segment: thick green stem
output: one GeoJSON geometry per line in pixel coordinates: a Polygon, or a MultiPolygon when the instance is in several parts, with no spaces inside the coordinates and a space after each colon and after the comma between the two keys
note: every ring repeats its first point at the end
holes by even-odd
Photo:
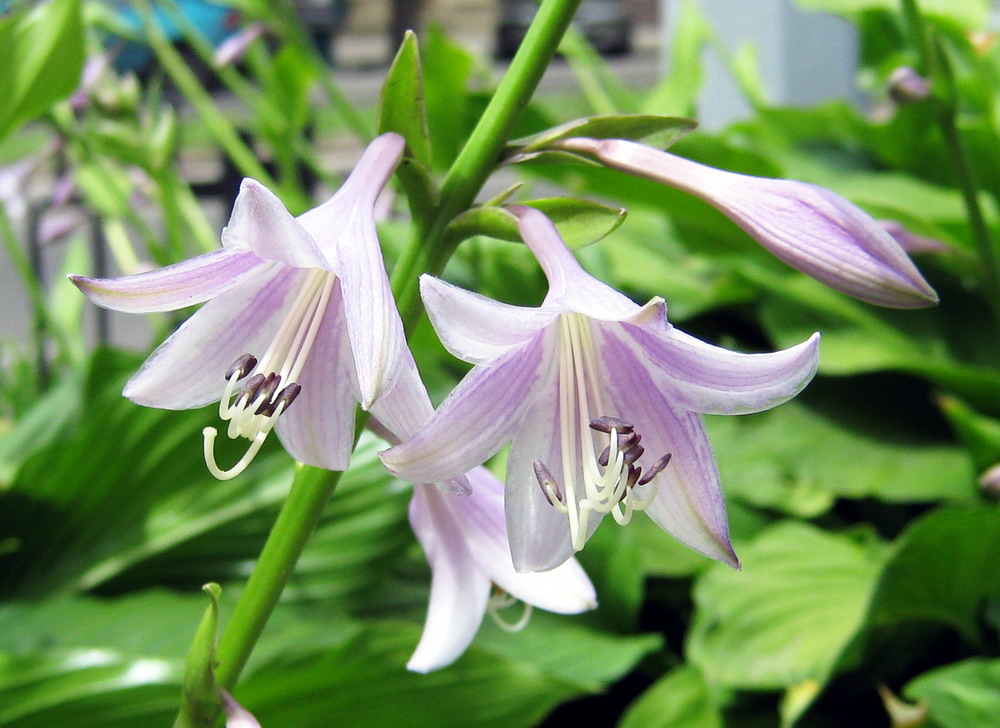
{"type": "Polygon", "coordinates": [[[256,566],[221,636],[217,650],[218,666],[215,680],[219,686],[229,691],[233,689],[292,573],[295,565],[343,474],[298,463],[290,491],[262,551],[256,566]]]}
{"type": "Polygon", "coordinates": [[[454,251],[453,246],[446,244],[445,230],[454,217],[469,207],[494,169],[521,113],[533,95],[581,0],[544,0],[516,54],[485,111],[446,176],[441,186],[440,203],[424,229],[417,230],[413,240],[399,260],[393,274],[393,288],[406,331],[412,330],[422,314],[416,280],[421,272],[439,273],[454,251]]]}

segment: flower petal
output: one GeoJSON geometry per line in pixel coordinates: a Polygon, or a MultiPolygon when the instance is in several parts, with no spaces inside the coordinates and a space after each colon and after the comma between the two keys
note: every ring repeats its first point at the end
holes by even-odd
{"type": "Polygon", "coordinates": [[[262,354],[280,325],[286,304],[290,305],[289,293],[306,272],[279,266],[222,294],[207,303],[156,349],[126,385],[123,394],[138,404],[166,409],[188,409],[202,406],[220,398],[225,386],[225,375],[237,357],[244,353],[262,354]]]}
{"type": "Polygon", "coordinates": [[[297,268],[316,268],[333,270],[310,233],[296,220],[277,197],[263,185],[255,180],[247,178],[242,182],[229,222],[222,232],[222,243],[228,249],[249,249],[265,260],[278,261],[297,268]]]}
{"type": "Polygon", "coordinates": [[[431,595],[422,637],[413,655],[407,664],[408,669],[424,673],[449,665],[464,652],[475,636],[485,612],[491,587],[489,577],[479,569],[460,530],[456,529],[452,518],[441,499],[448,498],[460,499],[460,496],[445,496],[431,488],[417,486],[410,504],[409,515],[411,525],[417,538],[424,550],[432,569],[431,595]]]}
{"type": "Polygon", "coordinates": [[[728,172],[710,167],[637,143],[621,140],[582,140],[586,149],[608,166],[675,187],[700,198],[717,208],[778,258],[835,289],[873,304],[901,308],[925,307],[937,302],[937,296],[899,245],[867,214],[837,194],[818,186],[787,180],[756,177],[728,172]]]}
{"type": "Polygon", "coordinates": [[[435,331],[447,350],[459,359],[475,364],[486,363],[504,353],[509,347],[517,345],[530,338],[554,320],[559,312],[550,308],[527,308],[501,303],[427,275],[420,277],[421,296],[435,331]]]}
{"type": "Polygon", "coordinates": [[[605,387],[618,416],[628,420],[642,436],[646,452],[655,459],[667,453],[673,454],[670,463],[653,481],[659,488],[656,498],[646,511],[655,522],[685,545],[712,558],[737,567],[738,562],[730,544],[726,509],[714,455],[699,416],[676,407],[648,376],[643,366],[629,350],[617,346],[614,338],[599,334],[602,358],[610,365],[614,362],[613,374],[606,378],[605,387]]]}
{"type": "Polygon", "coordinates": [[[387,470],[398,477],[417,483],[439,482],[463,474],[495,454],[518,426],[529,403],[529,396],[547,361],[548,335],[543,332],[524,345],[512,349],[489,365],[474,368],[456,387],[415,437],[380,454],[387,470]]]}
{"type": "MultiPolygon", "coordinates": [[[[538,459],[555,473],[562,473],[561,418],[571,416],[561,411],[559,397],[558,366],[553,356],[545,377],[537,384],[531,394],[531,406],[516,431],[509,455],[505,480],[505,504],[507,529],[514,569],[519,573],[549,570],[564,562],[574,553],[567,516],[559,512],[545,497],[536,477],[533,464],[538,459]]],[[[599,524],[599,518],[594,517],[590,525],[590,533],[599,524]]],[[[578,483],[583,474],[578,462],[573,464],[579,472],[578,483]]]]}
{"type": "Polygon", "coordinates": [[[354,415],[357,387],[352,355],[343,314],[339,284],[335,284],[313,346],[298,379],[301,390],[291,407],[277,420],[276,431],[285,449],[298,461],[321,468],[343,471],[347,469],[354,441],[354,415]]]}
{"type": "Polygon", "coordinates": [[[519,229],[523,240],[531,250],[542,267],[549,282],[549,291],[544,302],[600,320],[619,320],[635,313],[639,306],[625,296],[594,278],[582,268],[559,234],[551,220],[541,212],[533,208],[510,205],[509,210],[519,218],[519,229]]]}
{"type": "Polygon", "coordinates": [[[204,254],[160,269],[135,275],[113,278],[93,278],[70,274],[69,279],[94,303],[102,307],[129,313],[144,313],[172,311],[201,303],[243,283],[267,268],[267,264],[250,251],[234,249],[223,249],[204,254]]]}
{"type": "Polygon", "coordinates": [[[346,219],[337,222],[345,228],[337,248],[336,266],[342,285],[345,314],[359,380],[362,406],[367,410],[382,392],[390,388],[404,365],[405,335],[385,269],[371,211],[354,208],[346,219]]]}
{"type": "Polygon", "coordinates": [[[643,327],[626,324],[598,324],[607,339],[615,340],[621,348],[628,348],[659,390],[670,393],[670,403],[688,410],[713,414],[742,414],[761,411],[781,404],[800,392],[815,374],[818,362],[819,333],[794,347],[771,353],[748,354],[735,352],[703,342],[662,321],[643,327]]]}

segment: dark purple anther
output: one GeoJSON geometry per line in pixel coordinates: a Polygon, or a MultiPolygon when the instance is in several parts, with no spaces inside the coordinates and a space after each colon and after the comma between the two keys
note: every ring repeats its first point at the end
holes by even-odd
{"type": "Polygon", "coordinates": [[[672,455],[671,453],[667,453],[658,460],[646,474],[638,481],[638,485],[644,485],[648,483],[667,466],[671,459],[672,455]]]}
{"type": "Polygon", "coordinates": [[[544,464],[539,460],[533,461],[533,468],[536,478],[547,501],[553,506],[556,506],[552,499],[553,494],[559,502],[563,504],[563,495],[553,475],[544,464]]]}
{"type": "Polygon", "coordinates": [[[265,375],[258,373],[248,379],[241,392],[239,399],[247,404],[254,399],[259,389],[266,379],[265,375]]]}
{"type": "Polygon", "coordinates": [[[634,429],[633,425],[624,420],[613,416],[605,415],[591,421],[589,425],[592,429],[609,434],[613,428],[621,434],[630,432],[634,429]]]}
{"type": "Polygon", "coordinates": [[[247,375],[257,364],[257,359],[252,355],[248,353],[244,353],[238,357],[228,370],[225,377],[227,381],[236,376],[237,380],[241,379],[247,375]]]}

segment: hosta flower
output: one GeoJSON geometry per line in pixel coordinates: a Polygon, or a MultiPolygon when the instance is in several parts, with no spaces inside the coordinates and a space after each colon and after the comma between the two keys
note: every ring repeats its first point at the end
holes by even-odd
{"type": "MultiPolygon", "coordinates": [[[[459,480],[447,482],[447,488],[467,495],[448,494],[429,484],[416,484],[409,508],[409,521],[432,569],[430,602],[421,639],[407,666],[413,671],[426,672],[444,667],[458,658],[470,644],[488,611],[505,627],[495,608],[505,606],[505,596],[526,603],[526,617],[532,607],[563,614],[579,613],[596,607],[595,590],[579,563],[571,558],[542,574],[515,573],[506,529],[503,499],[503,484],[484,467],[476,467],[459,480]]],[[[415,434],[433,413],[432,405],[408,352],[396,384],[373,407],[369,427],[389,442],[394,444],[415,434]]]]}
{"type": "Polygon", "coordinates": [[[466,474],[473,490],[469,496],[447,494],[430,485],[416,485],[409,509],[409,520],[432,568],[431,596],[424,628],[420,641],[407,666],[416,672],[427,672],[448,665],[460,656],[472,641],[485,614],[497,600],[496,588],[528,605],[563,614],[576,614],[596,607],[596,596],[592,585],[579,563],[572,558],[544,573],[518,573],[514,570],[506,531],[503,500],[503,484],[485,468],[478,467],[466,474]]]}
{"type": "Polygon", "coordinates": [[[591,154],[607,166],[671,186],[700,198],[720,210],[777,258],[839,291],[877,305],[902,308],[926,307],[937,302],[937,296],[898,243],[867,214],[837,194],[818,186],[789,180],[764,178],[732,173],[707,166],[631,141],[572,138],[559,143],[560,147],[591,154]]]}
{"type": "Polygon", "coordinates": [[[522,308],[499,303],[426,276],[421,281],[423,298],[440,339],[453,354],[476,365],[415,437],[381,454],[390,471],[410,481],[436,481],[468,471],[512,440],[506,477],[506,520],[515,569],[522,572],[550,569],[579,549],[608,512],[623,525],[639,509],[690,548],[736,566],[715,461],[698,413],[733,414],[765,410],[797,394],[816,370],[818,336],[788,350],[764,354],[742,354],[715,347],[680,332],[668,323],[662,298],[641,307],[584,272],[544,214],[527,208],[510,208],[520,217],[520,232],[547,275],[550,289],[540,308],[522,308]]]}
{"type": "Polygon", "coordinates": [[[223,248],[149,273],[113,279],[70,278],[97,305],[133,313],[169,311],[207,302],[151,355],[125,387],[123,394],[141,405],[170,409],[198,408],[218,399],[220,417],[228,423],[227,436],[251,441],[246,453],[230,470],[221,469],[214,460],[215,428],[205,428],[205,458],[216,478],[231,478],[246,468],[274,427],[289,454],[304,463],[336,470],[346,469],[352,447],[354,401],[369,408],[381,393],[391,387],[398,373],[405,341],[382,261],[372,212],[377,198],[401,159],[405,140],[393,133],[374,139],[341,189],[329,200],[295,219],[272,193],[254,180],[244,180],[229,223],[222,234],[223,248]]]}

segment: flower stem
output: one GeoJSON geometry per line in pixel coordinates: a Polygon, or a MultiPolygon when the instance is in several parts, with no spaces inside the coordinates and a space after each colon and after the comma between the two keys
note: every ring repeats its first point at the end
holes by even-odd
{"type": "Polygon", "coordinates": [[[298,463],[290,492],[283,505],[245,589],[239,599],[231,617],[221,635],[217,651],[218,665],[216,672],[216,683],[228,691],[232,690],[284,589],[296,563],[336,487],[342,474],[298,463]]]}
{"type": "Polygon", "coordinates": [[[936,88],[933,100],[939,127],[950,158],[969,221],[970,228],[984,274],[983,289],[992,309],[995,319],[1000,323],[1000,254],[987,226],[978,198],[979,189],[968,150],[958,126],[958,95],[952,65],[945,49],[938,38],[927,27],[916,0],[901,0],[901,8],[905,25],[916,59],[918,73],[934,79],[936,88]]]}
{"type": "Polygon", "coordinates": [[[581,0],[543,0],[536,15],[507,71],[473,131],[442,182],[439,205],[429,217],[426,227],[417,231],[397,263],[392,279],[394,293],[406,331],[411,331],[422,315],[416,278],[423,272],[439,273],[454,251],[454,246],[446,242],[445,232],[449,223],[472,204],[483,185],[496,166],[518,119],[537,87],[577,9],[581,0]]]}

